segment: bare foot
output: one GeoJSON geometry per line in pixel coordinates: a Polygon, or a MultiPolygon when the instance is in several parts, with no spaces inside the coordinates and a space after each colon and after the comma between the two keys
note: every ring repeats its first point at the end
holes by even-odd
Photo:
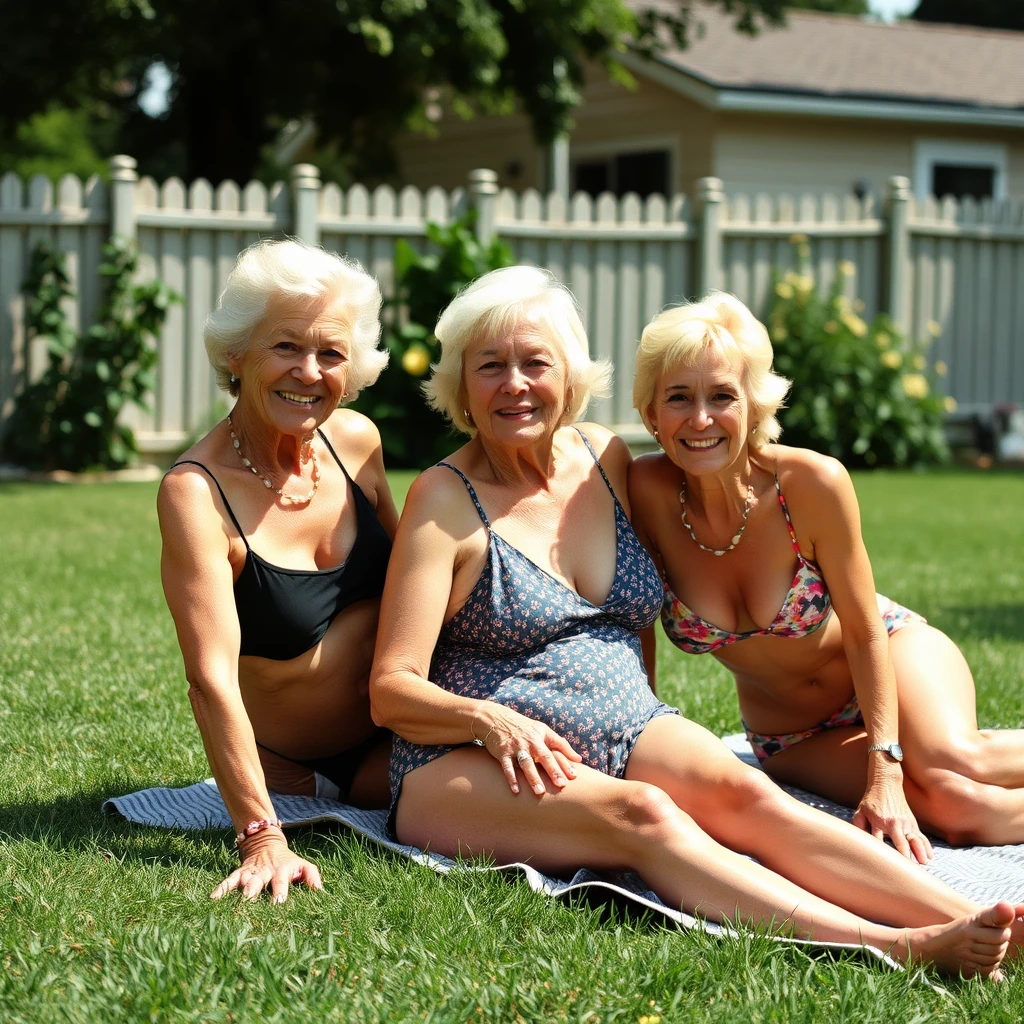
{"type": "Polygon", "coordinates": [[[1011,925],[1011,936],[1006,959],[1015,960],[1024,953],[1024,904],[1014,906],[1015,918],[1011,925]]]}
{"type": "Polygon", "coordinates": [[[1003,901],[950,923],[905,930],[903,939],[897,943],[892,952],[901,959],[931,963],[946,973],[968,977],[978,975],[996,980],[1003,979],[999,967],[1007,951],[1017,910],[1012,904],[1003,901]]]}

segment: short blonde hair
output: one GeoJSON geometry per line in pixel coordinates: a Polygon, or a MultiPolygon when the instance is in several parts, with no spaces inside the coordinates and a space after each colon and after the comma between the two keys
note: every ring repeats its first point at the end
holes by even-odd
{"type": "Polygon", "coordinates": [[[633,403],[649,432],[654,432],[649,412],[659,377],[669,368],[693,363],[701,353],[715,349],[740,366],[751,419],[754,425],[749,442],[756,448],[777,440],[782,429],[775,414],[782,405],[791,383],[771,370],[773,352],[767,331],[740,300],[725,292],[712,292],[699,301],[669,307],[658,314],[643,331],[636,357],[633,393],[633,403]]]}
{"type": "Polygon", "coordinates": [[[526,320],[536,324],[548,339],[556,345],[565,358],[567,367],[567,399],[563,422],[574,422],[581,418],[592,397],[602,397],[610,393],[612,368],[608,360],[592,360],[579,308],[572,294],[549,272],[535,267],[515,266],[489,272],[462,290],[443,312],[434,332],[441,343],[441,355],[423,389],[430,405],[450,420],[460,431],[473,435],[476,429],[466,416],[463,386],[463,362],[466,349],[478,339],[507,336],[526,320]]]}
{"type": "Polygon", "coordinates": [[[336,297],[343,298],[349,312],[350,342],[348,383],[343,401],[352,401],[361,389],[373,384],[388,361],[388,353],[377,348],[381,330],[379,316],[382,300],[379,284],[356,261],[295,240],[262,240],[244,250],[239,256],[214,309],[205,320],[203,334],[209,360],[215,371],[218,386],[236,397],[239,391],[238,381],[232,378],[228,360],[240,358],[251,344],[252,333],[265,316],[273,297],[311,302],[336,297]]]}

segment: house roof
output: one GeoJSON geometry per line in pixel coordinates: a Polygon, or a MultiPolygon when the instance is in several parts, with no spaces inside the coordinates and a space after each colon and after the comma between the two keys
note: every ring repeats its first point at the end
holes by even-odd
{"type": "MultiPolygon", "coordinates": [[[[704,31],[692,30],[687,50],[670,47],[659,52],[654,62],[717,90],[785,94],[837,99],[950,105],[1024,112],[1024,33],[912,22],[889,24],[844,15],[788,10],[786,27],[764,27],[755,38],[736,31],[733,20],[719,8],[698,4],[695,11],[704,31]]],[[[670,0],[630,0],[635,8],[677,5],[670,0]]]]}

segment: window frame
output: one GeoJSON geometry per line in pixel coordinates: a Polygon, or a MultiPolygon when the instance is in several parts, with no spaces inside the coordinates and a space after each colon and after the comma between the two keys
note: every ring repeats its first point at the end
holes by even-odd
{"type": "Polygon", "coordinates": [[[1007,199],[1007,168],[1008,160],[1007,147],[1002,144],[977,142],[961,140],[917,139],[914,145],[914,195],[920,201],[930,195],[935,164],[970,167],[984,166],[993,168],[993,201],[1007,199]]]}

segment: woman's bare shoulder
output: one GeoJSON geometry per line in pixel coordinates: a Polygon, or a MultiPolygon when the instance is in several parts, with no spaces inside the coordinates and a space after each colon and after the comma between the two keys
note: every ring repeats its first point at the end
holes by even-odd
{"type": "Polygon", "coordinates": [[[342,407],[334,412],[321,427],[322,432],[344,461],[346,456],[360,464],[379,454],[381,447],[381,439],[379,431],[375,424],[366,416],[353,410],[342,407]]]}

